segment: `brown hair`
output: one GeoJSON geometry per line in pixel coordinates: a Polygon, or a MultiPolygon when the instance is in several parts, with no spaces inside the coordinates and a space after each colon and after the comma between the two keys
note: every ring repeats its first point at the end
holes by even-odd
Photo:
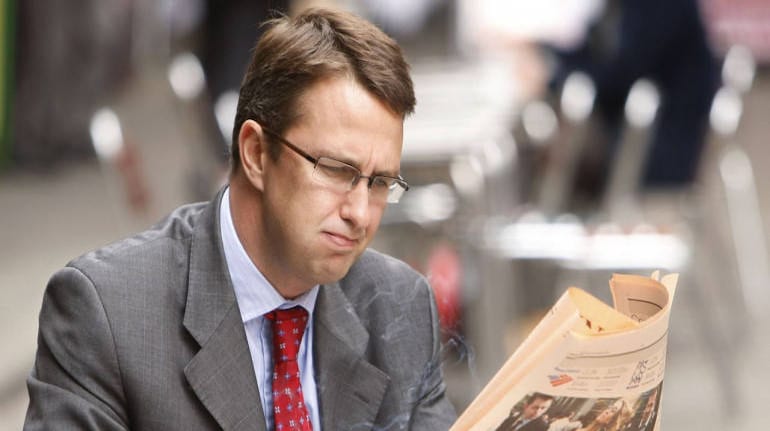
{"type": "Polygon", "coordinates": [[[525,401],[525,405],[528,405],[534,402],[535,400],[540,399],[544,401],[553,401],[555,397],[539,392],[532,392],[528,397],[526,403],[525,401]]]}
{"type": "Polygon", "coordinates": [[[577,431],[620,431],[632,417],[633,411],[627,402],[621,398],[612,402],[606,403],[602,409],[597,411],[597,415],[588,426],[587,426],[577,431]],[[597,419],[601,412],[613,406],[616,403],[620,403],[618,411],[613,414],[608,423],[604,424],[599,423],[597,419]]]}
{"type": "MultiPolygon", "coordinates": [[[[409,68],[397,43],[374,25],[351,13],[321,9],[309,9],[294,18],[280,17],[266,22],[267,29],[256,45],[251,62],[241,86],[232,140],[232,156],[233,170],[237,171],[240,160],[237,137],[244,121],[251,119],[281,135],[299,116],[297,101],[304,91],[320,79],[336,75],[349,75],[396,114],[403,116],[414,112],[415,98],[409,68]]],[[[277,156],[277,150],[273,150],[273,156],[277,156]]]]}

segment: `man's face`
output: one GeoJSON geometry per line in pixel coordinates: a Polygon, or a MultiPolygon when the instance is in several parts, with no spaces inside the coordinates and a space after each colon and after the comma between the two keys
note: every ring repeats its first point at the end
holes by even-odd
{"type": "Polygon", "coordinates": [[[644,415],[647,416],[652,413],[655,407],[656,402],[657,398],[657,392],[653,392],[648,399],[643,411],[644,415]]]}
{"type": "Polygon", "coordinates": [[[597,416],[596,421],[601,424],[607,424],[614,419],[622,407],[622,401],[617,401],[606,408],[597,416]]]}
{"type": "Polygon", "coordinates": [[[543,415],[550,407],[553,401],[549,399],[536,398],[529,403],[525,405],[522,414],[525,419],[531,420],[539,417],[543,415]]]}
{"type": "MultiPolygon", "coordinates": [[[[266,274],[273,282],[286,281],[309,288],[313,285],[332,282],[342,278],[371,241],[378,228],[386,202],[371,200],[366,179],[362,179],[350,192],[342,192],[331,190],[313,179],[313,164],[284,146],[278,159],[268,161],[265,170],[262,219],[268,246],[266,274]]],[[[313,157],[326,157],[347,163],[357,168],[366,176],[377,174],[398,176],[403,136],[403,120],[347,76],[323,80],[313,85],[299,99],[299,118],[282,136],[313,157]]]]}

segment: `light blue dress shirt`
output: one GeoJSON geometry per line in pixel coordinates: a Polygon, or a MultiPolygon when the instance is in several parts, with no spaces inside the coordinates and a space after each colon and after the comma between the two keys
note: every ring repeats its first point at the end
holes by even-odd
{"type": "Polygon", "coordinates": [[[265,414],[267,429],[273,429],[272,361],[272,329],[264,314],[278,308],[289,308],[299,305],[308,311],[309,319],[303,336],[298,355],[302,391],[314,431],[321,431],[321,425],[313,363],[313,314],[319,287],[315,286],[307,293],[293,300],[283,298],[251,261],[237,236],[232,219],[229,202],[229,188],[222,197],[220,209],[220,228],[225,257],[244,325],[259,390],[263,410],[265,414]]]}

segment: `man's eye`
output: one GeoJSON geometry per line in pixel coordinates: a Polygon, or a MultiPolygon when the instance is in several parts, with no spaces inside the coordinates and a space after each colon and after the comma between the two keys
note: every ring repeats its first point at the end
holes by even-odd
{"type": "Polygon", "coordinates": [[[374,177],[372,181],[372,188],[383,189],[388,189],[393,185],[394,181],[390,179],[383,177],[381,177],[377,176],[379,177],[374,177]]]}
{"type": "Polygon", "coordinates": [[[343,166],[319,165],[323,172],[323,174],[330,178],[335,179],[346,180],[351,179],[356,175],[349,167],[343,166]]]}

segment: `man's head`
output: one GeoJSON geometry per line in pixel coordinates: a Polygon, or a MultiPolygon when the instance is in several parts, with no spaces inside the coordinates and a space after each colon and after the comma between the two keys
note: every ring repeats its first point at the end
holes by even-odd
{"type": "Polygon", "coordinates": [[[398,46],[385,34],[362,19],[346,13],[312,10],[295,18],[274,20],[257,45],[251,65],[242,86],[234,136],[231,206],[238,235],[252,261],[284,297],[295,297],[314,285],[332,282],[343,277],[374,236],[391,192],[405,189],[406,184],[399,177],[404,116],[414,110],[414,96],[407,65],[398,46]]]}
{"type": "Polygon", "coordinates": [[[536,392],[531,395],[525,404],[522,409],[522,417],[528,420],[532,420],[541,417],[551,406],[553,402],[553,397],[542,393],[536,392]]]}
{"type": "MultiPolygon", "coordinates": [[[[233,171],[240,169],[239,133],[244,121],[251,119],[279,134],[283,133],[304,114],[298,104],[301,95],[315,83],[327,78],[345,76],[355,81],[394,113],[402,117],[414,112],[415,98],[409,68],[397,43],[372,24],[357,16],[343,12],[320,9],[310,9],[294,18],[282,17],[266,22],[267,29],[256,45],[251,62],[241,85],[232,141],[232,159],[233,171]]],[[[272,147],[274,157],[282,150],[279,144],[272,147]]]]}
{"type": "Polygon", "coordinates": [[[653,413],[655,409],[657,401],[657,388],[650,393],[645,404],[643,411],[643,416],[647,417],[653,413]]]}

